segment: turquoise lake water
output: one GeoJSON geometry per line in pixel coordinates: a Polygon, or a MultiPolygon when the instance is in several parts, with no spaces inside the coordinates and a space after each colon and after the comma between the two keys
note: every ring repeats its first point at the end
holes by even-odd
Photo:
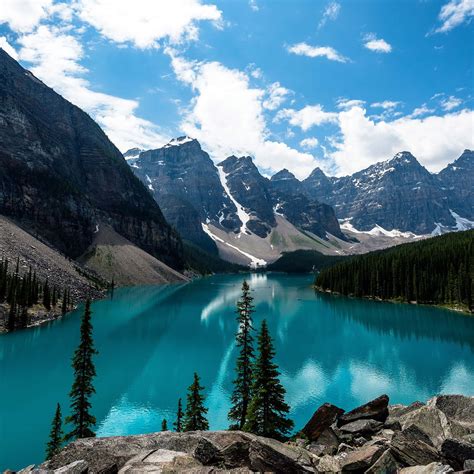
{"type": "MultiPolygon", "coordinates": [[[[319,405],[327,400],[347,410],[386,392],[393,403],[409,403],[416,400],[424,400],[437,393],[453,393],[474,394],[474,318],[435,308],[375,302],[316,294],[310,287],[311,276],[296,276],[255,274],[248,277],[256,304],[255,322],[257,327],[263,318],[267,319],[275,342],[277,357],[296,429],[302,427],[319,405]]],[[[236,330],[235,303],[239,296],[243,275],[206,277],[188,284],[118,289],[112,298],[93,303],[94,337],[99,354],[95,359],[98,377],[95,382],[97,393],[93,400],[93,412],[97,419],[97,436],[132,434],[159,431],[163,417],[172,425],[178,397],[184,397],[194,371],[199,372],[206,390],[210,429],[225,429],[236,354],[234,339],[236,330]]],[[[56,403],[60,402],[64,413],[68,411],[68,394],[72,381],[71,356],[78,342],[81,309],[62,319],[42,327],[0,336],[0,469],[17,468],[42,461],[56,403]]]]}

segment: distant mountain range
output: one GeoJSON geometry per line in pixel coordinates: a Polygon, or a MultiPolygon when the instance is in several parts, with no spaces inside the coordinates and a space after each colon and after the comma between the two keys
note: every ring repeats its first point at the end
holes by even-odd
{"type": "Polygon", "coordinates": [[[358,253],[395,244],[423,236],[474,227],[474,199],[472,190],[474,181],[474,153],[468,149],[453,163],[437,174],[430,173],[408,152],[401,152],[391,159],[346,177],[328,177],[318,167],[302,182],[285,169],[268,178],[262,176],[250,157],[230,156],[216,166],[195,138],[178,137],[160,149],[144,151],[136,149],[130,150],[124,154],[135,173],[149,189],[168,220],[185,239],[233,261],[257,265],[273,261],[284,251],[300,249],[315,249],[329,254],[358,253]]]}

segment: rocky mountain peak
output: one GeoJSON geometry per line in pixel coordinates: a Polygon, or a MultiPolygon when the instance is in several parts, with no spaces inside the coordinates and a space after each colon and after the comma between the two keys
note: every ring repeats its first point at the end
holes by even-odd
{"type": "Polygon", "coordinates": [[[141,153],[145,150],[143,150],[137,147],[127,150],[125,153],[123,153],[124,158],[128,160],[133,160],[139,157],[140,153],[141,153]]]}
{"type": "Polygon", "coordinates": [[[285,168],[272,175],[271,180],[272,182],[281,181],[285,180],[298,181],[294,174],[285,168]]]}
{"type": "Polygon", "coordinates": [[[179,146],[186,145],[197,146],[201,148],[199,143],[197,140],[192,138],[188,136],[179,136],[181,137],[174,138],[163,147],[166,148],[179,146]]]}

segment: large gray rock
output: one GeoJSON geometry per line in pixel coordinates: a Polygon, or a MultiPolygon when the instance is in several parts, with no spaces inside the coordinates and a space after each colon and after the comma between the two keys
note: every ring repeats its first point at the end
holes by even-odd
{"type": "Polygon", "coordinates": [[[350,471],[355,471],[357,472],[364,471],[374,464],[386,449],[385,447],[379,446],[365,446],[359,449],[338,455],[340,467],[343,472],[350,471]]]}
{"type": "Polygon", "coordinates": [[[449,474],[455,471],[448,465],[436,462],[434,462],[423,466],[421,465],[404,468],[399,471],[400,474],[449,474]]]}
{"type": "Polygon", "coordinates": [[[436,449],[432,446],[420,440],[415,440],[406,436],[402,433],[397,433],[391,441],[390,448],[393,455],[398,461],[404,465],[409,466],[425,465],[434,462],[441,462],[442,458],[436,449]]]}
{"type": "Polygon", "coordinates": [[[401,466],[399,462],[394,458],[390,450],[388,448],[370,468],[365,471],[365,474],[394,474],[398,472],[401,466]]]}
{"type": "Polygon", "coordinates": [[[383,427],[383,423],[371,419],[367,420],[362,418],[361,420],[357,420],[344,425],[340,427],[340,431],[344,433],[349,433],[354,435],[359,434],[371,434],[376,432],[383,427]]]}
{"type": "Polygon", "coordinates": [[[447,438],[443,443],[441,447],[441,452],[443,456],[447,459],[452,466],[459,470],[463,469],[464,463],[469,460],[474,460],[474,444],[463,441],[456,439],[447,438]]]}
{"type": "Polygon", "coordinates": [[[302,430],[305,436],[311,441],[317,441],[323,432],[327,429],[336,421],[338,417],[344,413],[344,410],[334,405],[327,403],[325,403],[318,408],[302,430]]]}
{"type": "Polygon", "coordinates": [[[388,406],[389,398],[386,394],[381,396],[363,405],[358,407],[351,411],[340,416],[337,420],[337,426],[339,427],[357,420],[362,420],[371,419],[384,423],[388,416],[388,406]]]}

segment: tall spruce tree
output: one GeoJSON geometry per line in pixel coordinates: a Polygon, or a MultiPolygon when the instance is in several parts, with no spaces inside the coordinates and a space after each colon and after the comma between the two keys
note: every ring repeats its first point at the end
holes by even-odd
{"type": "Polygon", "coordinates": [[[258,356],[253,369],[252,398],[249,405],[247,417],[244,429],[255,434],[281,440],[290,432],[293,427],[293,421],[287,418],[290,408],[285,402],[284,397],[286,392],[279,380],[279,373],[277,365],[273,361],[275,354],[271,337],[269,333],[266,321],[264,319],[258,338],[258,356]]]}
{"type": "Polygon", "coordinates": [[[95,392],[92,381],[96,374],[95,367],[92,358],[97,352],[94,347],[92,332],[90,300],[86,300],[84,314],[82,320],[80,332],[80,343],[73,356],[72,364],[74,371],[74,381],[70,393],[72,414],[66,418],[66,422],[73,426],[72,430],[66,436],[66,440],[79,438],[94,437],[95,433],[92,429],[96,422],[96,418],[90,414],[91,403],[90,398],[95,392]]]}
{"type": "Polygon", "coordinates": [[[201,392],[205,389],[200,384],[200,380],[198,374],[194,372],[194,379],[192,384],[188,387],[187,402],[184,418],[183,427],[183,431],[187,431],[208,430],[209,425],[205,416],[208,410],[205,408],[204,403],[205,398],[201,392]]]}
{"type": "Polygon", "coordinates": [[[58,402],[56,409],[54,417],[52,421],[51,429],[48,443],[46,449],[46,460],[50,459],[57,454],[58,454],[61,449],[61,445],[63,441],[62,421],[62,417],[60,405],[58,402]]]}
{"type": "Polygon", "coordinates": [[[252,330],[253,332],[252,319],[252,315],[254,311],[253,298],[250,294],[250,289],[248,283],[244,280],[242,287],[242,292],[241,299],[237,302],[238,324],[238,331],[236,335],[236,344],[239,350],[236,365],[236,378],[233,382],[234,388],[231,398],[232,406],[228,415],[229,420],[234,422],[229,429],[243,429],[246,420],[249,402],[251,398],[252,376],[252,367],[254,355],[252,330]]]}
{"type": "Polygon", "coordinates": [[[167,425],[167,421],[168,420],[164,419],[162,421],[161,427],[161,431],[167,431],[168,429],[167,425]]]}
{"type": "Polygon", "coordinates": [[[182,408],[182,400],[180,397],[178,401],[178,406],[177,410],[176,419],[175,423],[173,425],[177,433],[178,432],[182,432],[183,430],[183,418],[184,414],[182,408]]]}

